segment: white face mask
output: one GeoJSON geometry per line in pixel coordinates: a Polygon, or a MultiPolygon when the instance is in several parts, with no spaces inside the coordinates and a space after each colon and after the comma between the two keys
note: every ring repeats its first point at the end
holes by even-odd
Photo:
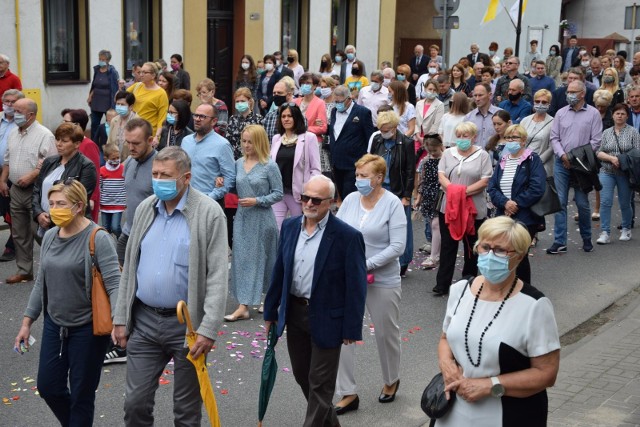
{"type": "Polygon", "coordinates": [[[250,64],[248,63],[243,62],[241,65],[242,69],[244,70],[248,70],[250,68],[250,64]]]}
{"type": "Polygon", "coordinates": [[[266,71],[270,71],[273,70],[274,66],[272,63],[266,63],[265,65],[265,69],[266,71]]]}

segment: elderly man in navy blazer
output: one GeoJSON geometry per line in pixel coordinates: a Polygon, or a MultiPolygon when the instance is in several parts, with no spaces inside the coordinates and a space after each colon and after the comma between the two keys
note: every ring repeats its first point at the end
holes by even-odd
{"type": "Polygon", "coordinates": [[[335,197],[335,188],[330,179],[322,175],[313,176],[306,184],[301,198],[303,215],[287,219],[282,226],[276,263],[274,267],[270,286],[265,298],[264,315],[267,331],[276,326],[279,337],[287,325],[287,344],[293,373],[308,402],[304,426],[340,426],[332,402],[342,344],[351,344],[362,339],[362,325],[366,295],[366,261],[364,240],[360,232],[338,219],[330,213],[331,200],[335,197]]]}
{"type": "Polygon", "coordinates": [[[368,142],[374,130],[371,112],[368,108],[358,105],[351,99],[349,89],[344,86],[338,86],[334,92],[335,107],[332,111],[328,134],[330,138],[330,147],[333,177],[339,194],[342,199],[356,190],[355,183],[355,162],[367,152],[368,142]]]}

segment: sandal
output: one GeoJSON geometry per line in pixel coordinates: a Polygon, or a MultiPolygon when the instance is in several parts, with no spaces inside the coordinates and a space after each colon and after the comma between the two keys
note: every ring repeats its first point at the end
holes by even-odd
{"type": "Polygon", "coordinates": [[[593,212],[595,213],[592,213],[591,217],[592,221],[599,221],[600,219],[600,214],[597,212],[593,212]]]}
{"type": "Polygon", "coordinates": [[[439,260],[435,260],[431,257],[427,257],[421,264],[421,269],[426,270],[428,270],[433,269],[437,267],[439,263],[439,260]]]}
{"type": "Polygon", "coordinates": [[[536,247],[538,242],[538,238],[534,236],[531,242],[530,246],[531,248],[535,248],[536,247]]]}
{"type": "Polygon", "coordinates": [[[224,321],[229,322],[235,322],[241,320],[247,320],[250,318],[250,314],[248,312],[241,316],[232,314],[230,315],[225,315],[224,317],[224,321]]]}

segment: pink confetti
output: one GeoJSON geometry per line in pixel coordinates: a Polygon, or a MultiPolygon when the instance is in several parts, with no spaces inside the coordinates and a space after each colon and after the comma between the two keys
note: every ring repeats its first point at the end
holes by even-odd
{"type": "Polygon", "coordinates": [[[285,368],[282,369],[283,372],[290,372],[290,369],[285,367],[285,368]]]}

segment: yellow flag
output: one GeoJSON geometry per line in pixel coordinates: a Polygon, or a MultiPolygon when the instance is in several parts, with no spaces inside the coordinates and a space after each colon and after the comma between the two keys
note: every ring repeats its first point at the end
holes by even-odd
{"type": "Polygon", "coordinates": [[[487,10],[483,18],[482,23],[483,24],[491,21],[495,19],[499,10],[500,0],[490,0],[489,3],[487,10]]]}
{"type": "MultiPolygon", "coordinates": [[[[511,17],[512,21],[517,25],[519,9],[519,4],[520,0],[516,0],[516,2],[514,3],[510,9],[509,14],[511,17]]],[[[527,4],[527,0],[524,0],[523,3],[522,12],[522,16],[524,16],[527,4]]]]}

